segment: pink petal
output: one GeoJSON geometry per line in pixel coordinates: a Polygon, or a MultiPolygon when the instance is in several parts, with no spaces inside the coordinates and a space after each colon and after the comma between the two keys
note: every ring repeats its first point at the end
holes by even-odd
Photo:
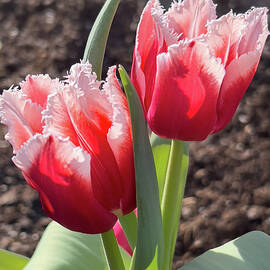
{"type": "Polygon", "coordinates": [[[118,243],[131,257],[133,253],[132,251],[122,228],[119,222],[120,221],[117,221],[113,228],[114,233],[116,237],[118,243]]]}
{"type": "Polygon", "coordinates": [[[217,20],[209,23],[208,28],[207,40],[212,52],[217,57],[221,58],[225,66],[229,65],[233,59],[237,58],[246,53],[257,50],[261,52],[263,48],[266,39],[268,35],[267,24],[267,17],[266,15],[267,9],[263,8],[259,8],[257,9],[253,9],[244,15],[235,15],[231,12],[217,20]]]}
{"type": "Polygon", "coordinates": [[[92,192],[90,182],[91,160],[90,155],[66,140],[57,139],[51,136],[37,135],[29,140],[22,148],[13,159],[17,167],[21,169],[28,183],[39,192],[43,208],[46,214],[64,226],[72,230],[87,233],[101,233],[106,231],[113,227],[117,219],[115,215],[105,210],[95,199],[92,192]]]}
{"type": "Polygon", "coordinates": [[[120,181],[122,182],[123,192],[123,196],[121,200],[121,207],[124,214],[128,213],[133,210],[137,206],[135,205],[136,199],[135,188],[135,183],[133,151],[131,129],[131,123],[130,119],[128,106],[127,101],[116,78],[116,67],[110,67],[108,73],[106,82],[103,88],[109,100],[113,107],[112,124],[108,132],[107,138],[110,146],[115,157],[121,176],[120,181]],[[133,204],[129,203],[133,201],[133,204]]]}
{"type": "Polygon", "coordinates": [[[181,1],[177,2],[173,2],[171,7],[167,12],[169,27],[174,29],[174,31],[180,35],[180,39],[186,38],[191,39],[197,37],[202,34],[205,34],[207,31],[206,25],[208,21],[216,19],[216,10],[215,6],[211,0],[184,0],[183,2],[181,1]]]}
{"type": "Polygon", "coordinates": [[[15,154],[26,141],[36,133],[41,133],[42,131],[41,113],[42,109],[39,105],[34,103],[29,99],[25,99],[21,92],[15,88],[4,91],[0,99],[0,114],[2,123],[8,126],[8,132],[6,135],[6,139],[12,144],[15,154]]]}
{"type": "Polygon", "coordinates": [[[47,75],[39,75],[35,76],[31,75],[33,76],[27,76],[25,81],[21,83],[20,82],[20,86],[24,95],[33,102],[38,104],[43,108],[45,108],[47,103],[47,98],[50,93],[55,92],[60,85],[61,84],[57,79],[53,80],[47,75]]]}
{"type": "MultiPolygon", "coordinates": [[[[129,244],[124,232],[120,223],[119,220],[118,220],[114,226],[113,229],[115,235],[118,243],[124,250],[132,256],[133,252],[129,244]]],[[[134,212],[137,217],[137,207],[134,211],[134,212]]]]}
{"type": "Polygon", "coordinates": [[[147,4],[142,14],[137,30],[136,42],[135,47],[131,75],[131,79],[140,97],[142,104],[144,104],[146,111],[150,105],[153,91],[153,87],[155,78],[156,70],[156,58],[158,54],[162,52],[167,51],[167,44],[165,38],[163,27],[161,23],[163,19],[162,20],[163,11],[157,0],[150,0],[147,4]],[[156,16],[152,16],[153,13],[156,16]],[[157,20],[159,16],[160,20],[157,20]]]}
{"type": "MultiPolygon", "coordinates": [[[[64,89],[60,91],[60,88],[58,91],[52,94],[48,98],[47,109],[42,112],[43,117],[45,122],[44,131],[45,134],[53,134],[58,137],[67,138],[76,146],[80,146],[77,136],[76,131],[73,126],[72,122],[70,118],[69,112],[66,106],[66,97],[68,94],[64,89]]],[[[71,96],[67,102],[67,104],[70,99],[74,104],[74,101],[71,96]]]]}
{"type": "Polygon", "coordinates": [[[242,98],[252,79],[257,68],[258,63],[260,58],[260,52],[251,52],[243,55],[238,59],[233,60],[230,64],[226,69],[226,74],[223,81],[217,105],[217,115],[218,117],[217,122],[212,132],[215,133],[224,128],[232,118],[242,98]]]}
{"type": "Polygon", "coordinates": [[[223,16],[217,20],[212,21],[208,25],[208,33],[206,37],[211,51],[217,58],[221,58],[222,62],[225,66],[229,65],[232,60],[238,57],[238,52],[239,44],[243,35],[243,32],[246,26],[246,23],[243,15],[238,15],[236,16],[231,12],[223,16]]]}
{"type": "Polygon", "coordinates": [[[269,34],[269,32],[267,28],[268,23],[267,22],[267,14],[268,10],[265,8],[254,8],[246,13],[245,15],[246,27],[243,32],[243,34],[239,47],[239,56],[252,51],[257,51],[261,53],[263,49],[266,39],[269,34]]]}
{"type": "Polygon", "coordinates": [[[112,114],[112,107],[103,93],[99,88],[101,83],[96,80],[96,75],[92,71],[91,64],[76,64],[71,67],[71,72],[68,78],[66,86],[59,88],[57,92],[49,96],[47,110],[43,112],[46,125],[45,128],[45,132],[54,134],[63,138],[68,137],[77,146],[81,146],[88,151],[91,147],[95,147],[95,144],[90,147],[88,141],[89,131],[88,125],[93,124],[105,135],[110,127],[111,125],[110,117],[112,114]],[[103,115],[99,115],[101,111],[103,115]]]}
{"type": "Polygon", "coordinates": [[[211,56],[208,48],[204,42],[194,41],[188,43],[184,43],[180,42],[178,46],[171,46],[168,53],[165,53],[158,56],[158,62],[157,77],[153,99],[147,117],[147,119],[151,129],[158,135],[170,138],[189,141],[194,140],[201,140],[205,139],[212,129],[216,121],[216,105],[220,87],[225,73],[223,65],[215,58],[211,56]]]}

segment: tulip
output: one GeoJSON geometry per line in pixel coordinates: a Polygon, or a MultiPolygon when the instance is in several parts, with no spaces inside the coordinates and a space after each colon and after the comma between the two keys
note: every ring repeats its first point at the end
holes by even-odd
{"type": "Polygon", "coordinates": [[[137,31],[131,75],[131,79],[137,91],[144,109],[145,116],[152,131],[158,135],[163,137],[188,141],[197,141],[204,140],[209,134],[213,134],[224,128],[232,118],[240,102],[254,75],[267,37],[269,33],[267,27],[267,8],[253,8],[244,14],[236,15],[231,12],[217,19],[216,15],[215,6],[211,0],[186,0],[172,3],[170,9],[165,12],[157,0],[150,0],[142,13],[137,31]]]}
{"type": "Polygon", "coordinates": [[[91,65],[87,63],[80,63],[72,66],[69,74],[64,82],[53,80],[47,75],[29,76],[20,84],[20,88],[11,88],[3,92],[0,102],[1,121],[9,128],[6,138],[13,146],[14,152],[13,162],[22,172],[28,184],[39,192],[42,206],[48,216],[69,229],[85,233],[102,233],[111,229],[120,215],[124,215],[134,210],[136,206],[135,189],[135,182],[130,120],[127,102],[121,90],[115,74],[116,68],[111,66],[105,83],[96,80],[96,76],[92,71],[91,65]]]}

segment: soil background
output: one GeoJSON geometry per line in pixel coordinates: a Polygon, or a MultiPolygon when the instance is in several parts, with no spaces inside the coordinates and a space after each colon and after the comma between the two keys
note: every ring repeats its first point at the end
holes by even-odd
{"type": "MultiPolygon", "coordinates": [[[[191,143],[190,165],[185,197],[182,212],[181,233],[178,238],[175,252],[174,265],[175,269],[206,250],[222,244],[252,230],[261,230],[270,235],[270,63],[270,40],[268,39],[256,74],[233,120],[225,130],[200,143],[191,143]]],[[[19,83],[28,74],[48,74],[52,77],[61,77],[66,74],[71,65],[79,61],[82,57],[89,31],[104,1],[95,0],[0,0],[0,87],[1,91],[19,83]]],[[[51,221],[42,212],[37,193],[29,187],[11,161],[12,149],[4,139],[6,128],[0,125],[0,248],[7,249],[30,257],[46,226],[51,221]]],[[[136,28],[140,13],[146,2],[145,0],[126,0],[121,3],[112,27],[104,63],[105,73],[108,66],[121,63],[130,70],[136,28]]],[[[266,6],[270,9],[270,0],[221,0],[216,2],[219,16],[232,9],[235,13],[244,12],[252,6],[266,6]]],[[[166,5],[166,1],[161,1],[166,5]]]]}

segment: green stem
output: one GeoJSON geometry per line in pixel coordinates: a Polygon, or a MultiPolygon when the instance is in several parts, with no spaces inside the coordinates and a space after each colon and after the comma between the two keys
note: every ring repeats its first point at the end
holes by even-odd
{"type": "Polygon", "coordinates": [[[171,148],[165,183],[164,192],[163,194],[161,207],[163,224],[164,238],[164,261],[162,269],[171,269],[172,262],[174,251],[177,235],[181,211],[182,203],[186,181],[187,172],[188,166],[188,146],[187,142],[180,141],[176,140],[172,140],[171,148]]]}
{"type": "Polygon", "coordinates": [[[127,215],[126,215],[119,217],[119,221],[127,238],[129,245],[133,251],[136,245],[137,235],[137,218],[134,212],[132,212],[127,215]]]}
{"type": "Polygon", "coordinates": [[[116,241],[116,239],[113,231],[111,228],[111,230],[102,234],[101,235],[102,242],[104,250],[106,256],[107,264],[110,270],[125,270],[125,269],[121,254],[120,253],[119,247],[116,241]]]}

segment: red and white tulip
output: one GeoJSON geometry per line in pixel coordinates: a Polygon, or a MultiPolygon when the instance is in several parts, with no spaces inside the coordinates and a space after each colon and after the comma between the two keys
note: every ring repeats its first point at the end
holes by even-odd
{"type": "Polygon", "coordinates": [[[130,119],[127,102],[118,83],[115,73],[116,68],[111,66],[105,83],[96,80],[96,76],[92,71],[91,65],[86,63],[73,65],[65,81],[53,80],[47,75],[29,76],[20,85],[20,89],[12,88],[3,92],[0,105],[1,121],[9,127],[6,137],[13,146],[15,156],[13,160],[17,167],[20,168],[28,184],[39,192],[42,205],[47,215],[69,229],[85,233],[102,233],[112,228],[120,215],[124,215],[132,211],[136,206],[132,140],[130,119]]]}
{"type": "Polygon", "coordinates": [[[188,0],[173,2],[169,10],[165,12],[157,0],[150,0],[143,11],[137,31],[131,76],[132,81],[139,95],[149,125],[153,132],[163,137],[188,141],[203,140],[209,135],[217,132],[226,126],[233,116],[241,100],[253,77],[258,65],[266,39],[269,33],[267,27],[267,8],[254,8],[243,14],[236,15],[231,12],[217,19],[215,6],[211,0],[188,0]]]}

